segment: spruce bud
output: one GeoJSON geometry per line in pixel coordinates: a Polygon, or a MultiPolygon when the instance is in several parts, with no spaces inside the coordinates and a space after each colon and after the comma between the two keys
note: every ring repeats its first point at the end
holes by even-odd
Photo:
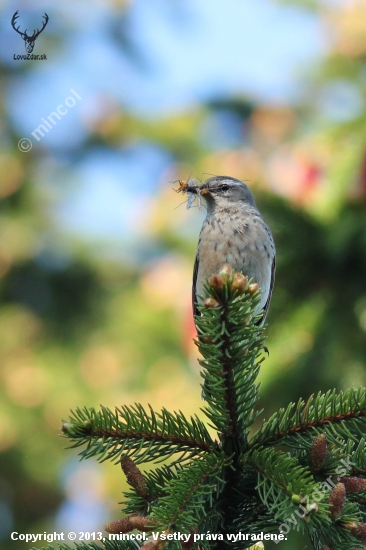
{"type": "Polygon", "coordinates": [[[210,336],[200,336],[199,339],[200,339],[202,343],[208,344],[212,344],[213,342],[213,338],[210,336]]]}
{"type": "Polygon", "coordinates": [[[296,505],[299,505],[301,503],[302,497],[300,495],[296,494],[292,494],[291,499],[292,503],[296,505]]]}
{"type": "Polygon", "coordinates": [[[248,292],[252,295],[256,293],[258,291],[259,287],[258,283],[251,283],[248,288],[248,292]]]}
{"type": "Polygon", "coordinates": [[[61,430],[65,435],[72,436],[76,435],[73,424],[70,422],[64,422],[61,427],[61,430]]]}
{"type": "Polygon", "coordinates": [[[162,548],[161,543],[161,541],[159,540],[155,541],[151,540],[144,544],[142,548],[145,550],[157,550],[160,548],[162,548]]]}
{"type": "Polygon", "coordinates": [[[329,510],[330,516],[333,521],[340,517],[345,502],[346,492],[345,486],[341,483],[338,483],[331,492],[328,503],[331,505],[329,510]]]}
{"type": "Polygon", "coordinates": [[[130,485],[134,488],[137,495],[142,497],[146,497],[148,493],[147,483],[145,478],[139,469],[130,457],[124,457],[121,461],[121,465],[122,469],[125,474],[128,481],[130,485]]]}
{"type": "Polygon", "coordinates": [[[212,275],[212,276],[209,280],[209,284],[215,291],[220,292],[223,288],[225,285],[225,281],[222,275],[218,275],[216,274],[217,275],[212,275]]]}
{"type": "Polygon", "coordinates": [[[226,276],[227,278],[231,278],[233,271],[232,267],[228,264],[224,264],[220,269],[219,273],[221,274],[219,275],[226,276]]]}
{"type": "Polygon", "coordinates": [[[133,530],[134,526],[131,524],[130,519],[129,517],[111,522],[105,526],[105,530],[109,533],[115,534],[122,533],[127,533],[133,530]]]}
{"type": "Polygon", "coordinates": [[[192,532],[191,532],[190,536],[187,542],[183,542],[181,543],[182,549],[186,550],[190,550],[193,548],[194,544],[194,538],[192,532]]]}
{"type": "Polygon", "coordinates": [[[247,287],[248,281],[247,277],[246,277],[240,273],[236,272],[233,278],[233,280],[231,285],[231,289],[233,292],[237,290],[241,293],[244,292],[245,288],[247,287]]]}
{"type": "Polygon", "coordinates": [[[318,504],[316,502],[312,502],[312,503],[306,505],[306,509],[309,514],[318,512],[319,508],[318,504]]]}
{"type": "Polygon", "coordinates": [[[361,492],[365,490],[366,490],[366,479],[362,478],[354,477],[340,477],[340,482],[344,484],[347,493],[361,492]]]}
{"type": "Polygon", "coordinates": [[[137,515],[131,515],[131,516],[114,521],[110,523],[105,526],[105,530],[110,533],[116,534],[121,533],[127,533],[135,529],[142,531],[148,531],[152,529],[153,520],[137,515]]]}
{"type": "Polygon", "coordinates": [[[327,454],[327,443],[325,434],[320,434],[315,438],[311,447],[310,454],[310,461],[315,471],[320,471],[324,464],[327,454]]]}
{"type": "Polygon", "coordinates": [[[344,524],[344,527],[348,529],[351,533],[354,536],[361,539],[366,537],[366,523],[360,523],[353,521],[352,522],[348,522],[344,524]]]}
{"type": "Polygon", "coordinates": [[[212,296],[210,297],[205,299],[203,303],[205,308],[215,308],[219,306],[220,305],[218,301],[214,298],[212,296]]]}

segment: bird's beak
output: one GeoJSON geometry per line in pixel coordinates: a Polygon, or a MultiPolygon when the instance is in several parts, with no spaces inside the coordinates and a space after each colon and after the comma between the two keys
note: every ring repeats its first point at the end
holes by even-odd
{"type": "Polygon", "coordinates": [[[184,191],[188,193],[199,194],[199,186],[191,185],[187,185],[187,186],[184,191]]]}
{"type": "Polygon", "coordinates": [[[203,196],[209,194],[208,187],[203,184],[199,186],[193,186],[195,185],[189,186],[187,186],[186,191],[186,192],[195,194],[203,196]]]}

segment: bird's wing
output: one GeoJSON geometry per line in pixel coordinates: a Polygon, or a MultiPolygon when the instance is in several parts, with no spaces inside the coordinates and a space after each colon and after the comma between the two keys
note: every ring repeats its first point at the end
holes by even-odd
{"type": "Polygon", "coordinates": [[[198,276],[199,262],[198,255],[197,253],[194,265],[193,275],[192,292],[192,298],[193,314],[195,315],[199,315],[199,312],[197,306],[197,300],[198,298],[196,292],[197,274],[198,276]]]}
{"type": "Polygon", "coordinates": [[[263,308],[263,315],[261,319],[256,323],[257,325],[261,326],[264,324],[268,311],[271,299],[275,280],[276,258],[275,256],[274,256],[271,268],[271,278],[269,291],[267,300],[263,308]]]}

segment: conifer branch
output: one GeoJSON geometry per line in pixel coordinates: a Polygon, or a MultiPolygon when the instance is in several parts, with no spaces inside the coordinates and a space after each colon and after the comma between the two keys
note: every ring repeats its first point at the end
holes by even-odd
{"type": "Polygon", "coordinates": [[[166,496],[162,497],[152,509],[151,517],[157,524],[158,528],[163,529],[171,529],[174,525],[178,531],[187,533],[196,529],[201,517],[205,515],[204,510],[208,501],[212,507],[213,502],[217,499],[222,491],[224,484],[221,475],[224,466],[229,465],[229,462],[224,454],[219,455],[206,455],[191,462],[181,469],[179,477],[174,478],[170,480],[166,487],[166,496]]]}
{"type": "MultiPolygon", "coordinates": [[[[271,449],[265,449],[261,451],[256,450],[243,458],[245,462],[251,465],[258,473],[258,480],[257,489],[262,502],[273,515],[275,521],[283,521],[294,513],[304,499],[308,501],[304,507],[307,512],[306,517],[311,519],[314,529],[318,525],[331,524],[328,515],[328,505],[321,501],[314,508],[312,499],[305,499],[320,491],[320,485],[314,479],[309,469],[301,466],[296,459],[282,452],[271,449]]],[[[303,521],[302,530],[306,529],[303,521]]]]}
{"type": "Polygon", "coordinates": [[[255,383],[262,359],[258,359],[259,352],[263,349],[263,330],[256,325],[257,318],[251,315],[259,300],[258,285],[250,285],[245,277],[238,273],[234,275],[229,265],[224,265],[219,275],[214,275],[205,286],[206,299],[203,304],[197,306],[201,314],[194,317],[198,332],[197,345],[204,359],[199,361],[204,369],[202,375],[204,379],[203,394],[206,401],[205,413],[212,425],[218,431],[221,442],[226,438],[246,441],[249,426],[253,423],[259,413],[253,411],[258,399],[258,387],[255,383]]]}
{"type": "Polygon", "coordinates": [[[349,454],[351,455],[352,468],[350,472],[350,476],[366,477],[366,441],[365,437],[361,437],[361,438],[355,450],[349,454]]]}
{"type": "Polygon", "coordinates": [[[296,437],[301,436],[309,440],[322,430],[330,440],[336,443],[340,437],[358,442],[363,433],[360,428],[366,426],[366,388],[352,389],[336,394],[335,390],[323,394],[319,393],[316,397],[311,396],[306,404],[301,398],[296,406],[293,402],[285,409],[281,409],[267,421],[263,422],[261,429],[257,432],[250,442],[250,449],[262,444],[266,445],[298,443],[296,437]]]}
{"type": "Polygon", "coordinates": [[[163,465],[163,467],[145,473],[144,477],[147,488],[147,495],[145,496],[138,495],[136,491],[124,492],[125,500],[125,505],[122,511],[127,514],[141,513],[146,514],[151,503],[167,495],[166,488],[168,483],[173,479],[177,479],[182,468],[181,464],[177,463],[169,466],[163,465]]]}
{"type": "Polygon", "coordinates": [[[192,417],[190,423],[181,412],[172,414],[163,408],[160,414],[151,409],[149,414],[139,403],[134,406],[117,408],[113,412],[103,406],[99,413],[92,409],[77,409],[69,420],[63,424],[62,428],[64,435],[74,442],[71,448],[87,444],[86,449],[80,453],[82,458],[97,456],[100,462],[111,459],[117,462],[122,454],[127,456],[134,457],[136,463],[150,461],[159,459],[164,460],[176,453],[183,453],[175,460],[180,461],[190,459],[198,454],[218,449],[218,445],[212,441],[204,424],[196,417],[192,417]]]}

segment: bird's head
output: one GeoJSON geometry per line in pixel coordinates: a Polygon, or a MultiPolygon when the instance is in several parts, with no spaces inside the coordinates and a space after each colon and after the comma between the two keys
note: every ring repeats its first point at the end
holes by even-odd
{"type": "Polygon", "coordinates": [[[186,191],[201,196],[205,201],[207,205],[208,211],[212,211],[218,208],[231,208],[235,205],[238,206],[239,204],[251,206],[255,206],[255,202],[248,186],[239,180],[228,176],[213,176],[197,187],[193,185],[187,187],[186,191]]]}

